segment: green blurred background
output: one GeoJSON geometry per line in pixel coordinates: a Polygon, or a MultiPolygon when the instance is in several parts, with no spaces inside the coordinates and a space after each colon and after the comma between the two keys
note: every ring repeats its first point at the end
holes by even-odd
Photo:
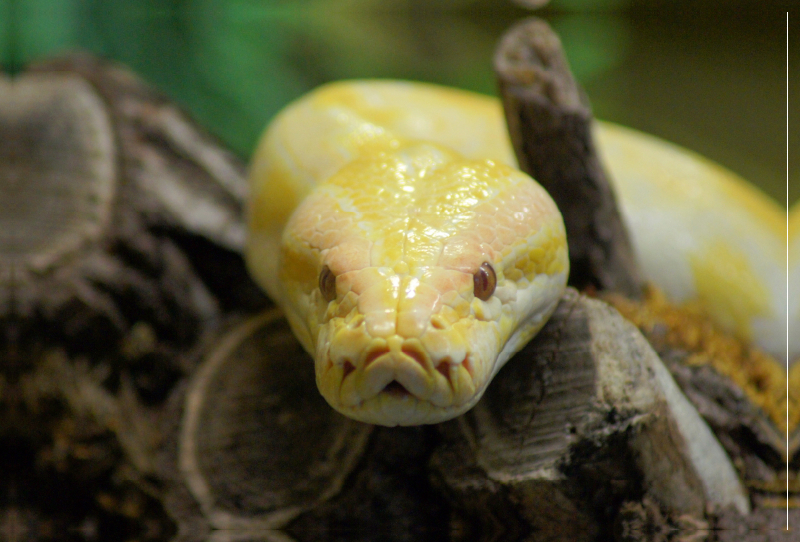
{"type": "MultiPolygon", "coordinates": [[[[312,87],[333,79],[364,77],[394,77],[438,82],[492,94],[496,91],[490,60],[497,40],[512,22],[533,13],[507,0],[0,0],[0,65],[16,74],[29,62],[70,49],[83,48],[127,64],[182,105],[244,158],[248,157],[262,128],[280,107],[312,87]]],[[[743,175],[784,206],[786,199],[786,15],[790,1],[762,0],[555,0],[535,14],[548,20],[560,34],[575,74],[589,94],[596,116],[647,131],[695,150],[743,175]]],[[[800,199],[800,148],[795,127],[790,140],[790,203],[800,199]]],[[[800,59],[800,10],[790,22],[790,68],[796,77],[800,59]]],[[[790,118],[795,126],[800,102],[797,76],[790,88],[790,118]]]]}

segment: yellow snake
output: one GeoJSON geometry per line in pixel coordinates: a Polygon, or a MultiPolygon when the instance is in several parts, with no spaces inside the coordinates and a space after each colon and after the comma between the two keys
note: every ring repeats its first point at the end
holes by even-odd
{"type": "MultiPolygon", "coordinates": [[[[543,327],[563,292],[568,274],[568,254],[562,218],[546,191],[516,168],[499,103],[493,98],[427,84],[390,81],[352,81],[326,85],[288,106],[271,123],[258,146],[251,166],[246,259],[250,272],[285,313],[296,336],[314,359],[318,389],[333,408],[357,420],[384,425],[414,425],[448,420],[472,408],[502,365],[543,327]]],[[[645,273],[676,301],[700,297],[723,324],[781,356],[785,351],[785,270],[782,266],[780,210],[762,195],[719,167],[664,143],[620,127],[599,122],[596,138],[614,180],[645,273]]]]}

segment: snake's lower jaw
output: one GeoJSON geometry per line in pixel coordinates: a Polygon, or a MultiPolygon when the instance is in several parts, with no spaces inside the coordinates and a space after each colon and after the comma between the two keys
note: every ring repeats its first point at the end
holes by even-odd
{"type": "Polygon", "coordinates": [[[492,373],[494,359],[486,360],[474,353],[465,352],[456,359],[449,356],[436,360],[427,353],[419,339],[405,339],[396,335],[385,339],[370,339],[370,343],[359,356],[347,356],[334,346],[316,360],[317,381],[321,394],[334,409],[351,418],[368,423],[390,426],[399,425],[415,425],[437,423],[453,418],[469,410],[480,398],[492,373]]]}

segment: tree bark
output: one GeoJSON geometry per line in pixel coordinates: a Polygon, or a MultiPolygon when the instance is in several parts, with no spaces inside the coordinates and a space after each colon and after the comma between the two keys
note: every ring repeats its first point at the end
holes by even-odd
{"type": "Polygon", "coordinates": [[[642,279],[612,191],[596,152],[592,136],[592,112],[585,97],[571,73],[558,37],[545,22],[531,17],[513,26],[503,37],[495,54],[494,63],[511,139],[521,169],[538,181],[552,196],[564,216],[569,246],[571,270],[569,284],[579,289],[590,287],[600,290],[614,290],[633,298],[641,297],[642,279]]]}
{"type": "Polygon", "coordinates": [[[465,540],[481,532],[502,539],[592,541],[611,537],[623,504],[649,499],[669,524],[683,517],[702,518],[707,505],[748,510],[744,491],[722,448],[678,389],[644,337],[612,308],[569,289],[549,323],[497,376],[483,398],[467,415],[436,426],[405,428],[372,427],[346,419],[325,405],[314,385],[313,361],[302,351],[278,313],[249,320],[214,341],[188,387],[183,404],[180,436],[161,464],[164,477],[181,473],[174,481],[170,511],[180,525],[195,523],[199,512],[190,505],[197,501],[210,528],[245,532],[264,528],[285,530],[299,540],[325,540],[343,530],[353,530],[353,540],[367,540],[376,528],[401,533],[406,523],[417,526],[421,540],[437,540],[436,533],[461,531],[465,540]]]}

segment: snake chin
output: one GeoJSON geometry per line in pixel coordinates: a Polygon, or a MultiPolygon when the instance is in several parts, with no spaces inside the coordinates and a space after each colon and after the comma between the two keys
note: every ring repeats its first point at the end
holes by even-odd
{"type": "Polygon", "coordinates": [[[439,423],[452,419],[466,412],[476,404],[482,395],[483,391],[476,393],[466,404],[446,407],[437,406],[428,401],[415,396],[400,383],[393,381],[386,386],[380,393],[355,405],[330,404],[335,410],[348,417],[366,423],[385,426],[409,426],[439,423]]]}

